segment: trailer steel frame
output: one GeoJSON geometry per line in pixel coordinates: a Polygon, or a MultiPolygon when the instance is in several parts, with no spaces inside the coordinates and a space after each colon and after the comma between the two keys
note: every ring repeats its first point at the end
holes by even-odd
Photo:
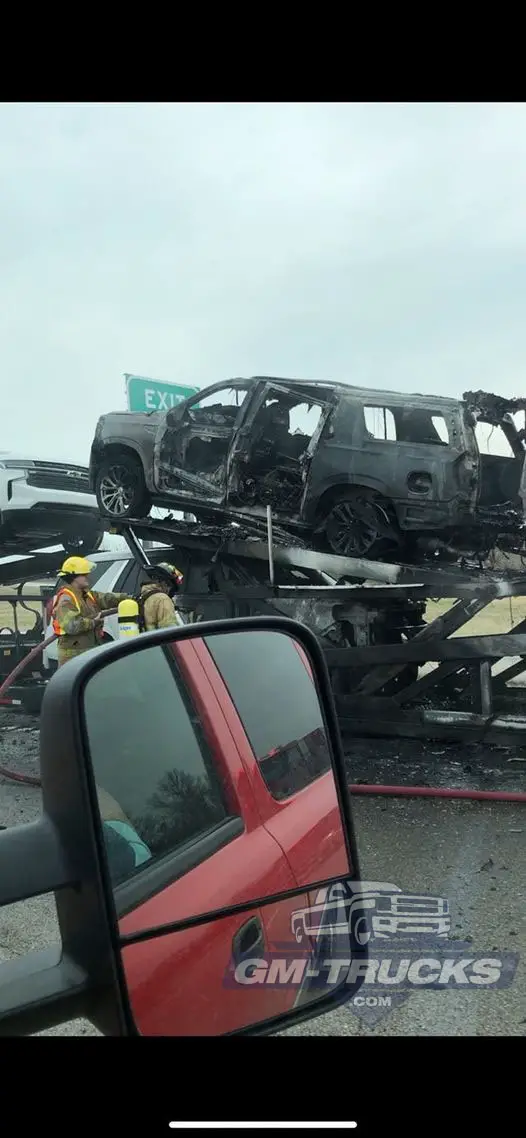
{"type": "MultiPolygon", "coordinates": [[[[333,556],[288,543],[268,516],[266,542],[263,531],[150,518],[123,522],[112,529],[124,537],[133,558],[143,569],[151,566],[149,542],[165,544],[167,558],[183,550],[188,559],[207,568],[201,591],[180,594],[177,605],[195,620],[210,619],[211,605],[216,616],[231,617],[268,612],[284,613],[308,624],[318,634],[330,672],[341,729],[347,736],[394,736],[500,742],[526,739],[526,689],[508,687],[526,668],[526,620],[520,620],[509,633],[486,636],[461,635],[465,626],[495,600],[526,596],[526,572],[494,572],[475,566],[402,565],[333,556]],[[453,606],[432,621],[425,621],[425,609],[430,599],[451,599],[453,606]],[[509,657],[514,661],[495,671],[509,657]],[[435,665],[422,673],[421,665],[435,665]],[[307,583],[297,584],[299,574],[307,583]]],[[[59,567],[52,554],[31,558],[31,576],[43,576],[59,567]]],[[[0,567],[0,584],[19,583],[21,562],[0,567]]],[[[20,597],[3,598],[15,604],[37,599],[20,593],[20,597]]]]}

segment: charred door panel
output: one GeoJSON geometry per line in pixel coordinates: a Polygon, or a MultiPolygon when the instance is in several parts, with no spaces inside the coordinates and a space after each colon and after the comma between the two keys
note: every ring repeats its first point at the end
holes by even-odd
{"type": "Polygon", "coordinates": [[[521,509],[521,486],[524,476],[526,421],[524,417],[522,427],[517,424],[517,415],[525,413],[526,403],[525,399],[509,399],[481,391],[464,392],[465,418],[476,441],[478,477],[477,482],[477,504],[482,508],[511,502],[514,507],[521,509]]]}
{"type": "Polygon", "coordinates": [[[372,390],[368,401],[343,397],[325,433],[312,467],[313,501],[309,508],[309,521],[316,508],[315,503],[329,488],[333,493],[338,487],[363,486],[375,491],[393,503],[402,529],[444,528],[470,512],[474,503],[473,476],[476,460],[469,448],[460,409],[416,405],[398,400],[379,399],[372,390]]]}
{"type": "Polygon", "coordinates": [[[521,471],[521,466],[514,457],[502,457],[498,455],[481,453],[480,458],[480,468],[478,504],[482,507],[508,503],[519,505],[519,490],[521,471]]]}
{"type": "Polygon", "coordinates": [[[225,499],[227,479],[227,462],[230,449],[246,409],[248,388],[231,383],[207,389],[168,412],[158,432],[155,449],[155,478],[157,491],[177,499],[204,500],[220,506],[225,499]]]}
{"type": "Polygon", "coordinates": [[[465,461],[465,449],[456,415],[438,408],[394,404],[390,406],[371,400],[370,405],[363,407],[361,452],[355,464],[354,474],[359,482],[361,472],[374,474],[385,483],[388,497],[395,505],[399,522],[403,529],[443,528],[459,522],[470,511],[470,470],[465,461]]]}
{"type": "Polygon", "coordinates": [[[507,503],[519,506],[519,489],[524,453],[518,440],[516,448],[512,445],[516,440],[500,425],[479,419],[474,427],[478,453],[479,474],[478,479],[478,506],[484,507],[507,503]]]}
{"type": "Polygon", "coordinates": [[[333,405],[324,401],[315,387],[308,391],[283,384],[265,383],[257,395],[232,450],[229,480],[229,504],[236,507],[261,508],[269,503],[277,516],[296,521],[301,517],[304,499],[308,492],[310,468],[322,430],[333,405]]]}

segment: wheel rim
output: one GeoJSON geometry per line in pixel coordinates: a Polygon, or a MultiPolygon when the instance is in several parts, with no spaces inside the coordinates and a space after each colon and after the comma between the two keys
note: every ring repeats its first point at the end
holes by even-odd
{"type": "Polygon", "coordinates": [[[327,533],[333,552],[342,556],[364,556],[378,540],[381,535],[375,523],[377,518],[390,525],[389,519],[385,510],[376,503],[361,498],[356,500],[360,507],[365,507],[371,520],[371,524],[367,524],[363,519],[357,517],[352,500],[342,501],[334,506],[330,513],[327,525],[327,533]]]}
{"type": "Polygon", "coordinates": [[[110,468],[107,473],[101,480],[99,488],[99,496],[104,509],[107,513],[117,516],[122,516],[132,506],[135,490],[135,483],[132,475],[124,466],[116,465],[110,468]]]}

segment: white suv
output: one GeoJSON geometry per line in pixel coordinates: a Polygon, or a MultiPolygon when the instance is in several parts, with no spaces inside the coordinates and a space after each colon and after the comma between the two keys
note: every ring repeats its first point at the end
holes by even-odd
{"type": "Polygon", "coordinates": [[[90,491],[88,468],[80,465],[30,459],[10,452],[0,451],[0,553],[4,555],[19,552],[27,552],[29,541],[32,549],[59,543],[69,552],[89,554],[100,547],[104,534],[95,497],[90,491]]]}

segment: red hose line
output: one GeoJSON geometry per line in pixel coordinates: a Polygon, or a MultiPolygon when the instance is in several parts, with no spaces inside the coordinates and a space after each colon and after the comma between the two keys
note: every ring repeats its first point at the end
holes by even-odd
{"type": "MultiPolygon", "coordinates": [[[[3,702],[2,697],[18,676],[36,656],[43,652],[46,648],[57,639],[56,634],[52,634],[29,652],[15,667],[0,686],[0,707],[3,702]]],[[[41,780],[35,777],[12,771],[0,765],[0,775],[7,779],[39,788],[41,788],[41,780]]],[[[103,618],[115,614],[118,609],[108,609],[101,612],[103,618]]]]}
{"type": "Polygon", "coordinates": [[[26,668],[29,663],[57,638],[55,633],[32,649],[15,667],[0,686],[0,701],[4,694],[22,671],[26,668]]]}
{"type": "Polygon", "coordinates": [[[12,771],[0,765],[0,775],[9,780],[39,788],[41,788],[41,780],[33,776],[25,775],[12,771]]]}
{"type": "MultiPolygon", "coordinates": [[[[56,635],[53,634],[30,651],[16,666],[0,686],[0,702],[4,694],[13,683],[17,677],[35,657],[44,651],[46,647],[56,639],[56,635]]],[[[12,771],[0,765],[0,775],[7,779],[23,784],[41,788],[41,782],[39,778],[12,771]]]]}
{"type": "Polygon", "coordinates": [[[397,797],[421,797],[452,798],[478,800],[521,802],[526,801],[526,792],[490,791],[468,789],[402,786],[373,784],[350,784],[349,789],[351,793],[358,795],[381,795],[397,797]]]}
{"type": "MultiPolygon", "coordinates": [[[[368,795],[379,796],[453,798],[475,800],[522,802],[526,801],[526,793],[448,788],[420,787],[368,784],[349,784],[349,790],[356,795],[368,795]]],[[[54,634],[33,649],[13,670],[0,687],[0,699],[26,665],[57,638],[54,634]]],[[[0,765],[0,775],[11,780],[40,788],[41,784],[40,779],[12,771],[0,765]]]]}

